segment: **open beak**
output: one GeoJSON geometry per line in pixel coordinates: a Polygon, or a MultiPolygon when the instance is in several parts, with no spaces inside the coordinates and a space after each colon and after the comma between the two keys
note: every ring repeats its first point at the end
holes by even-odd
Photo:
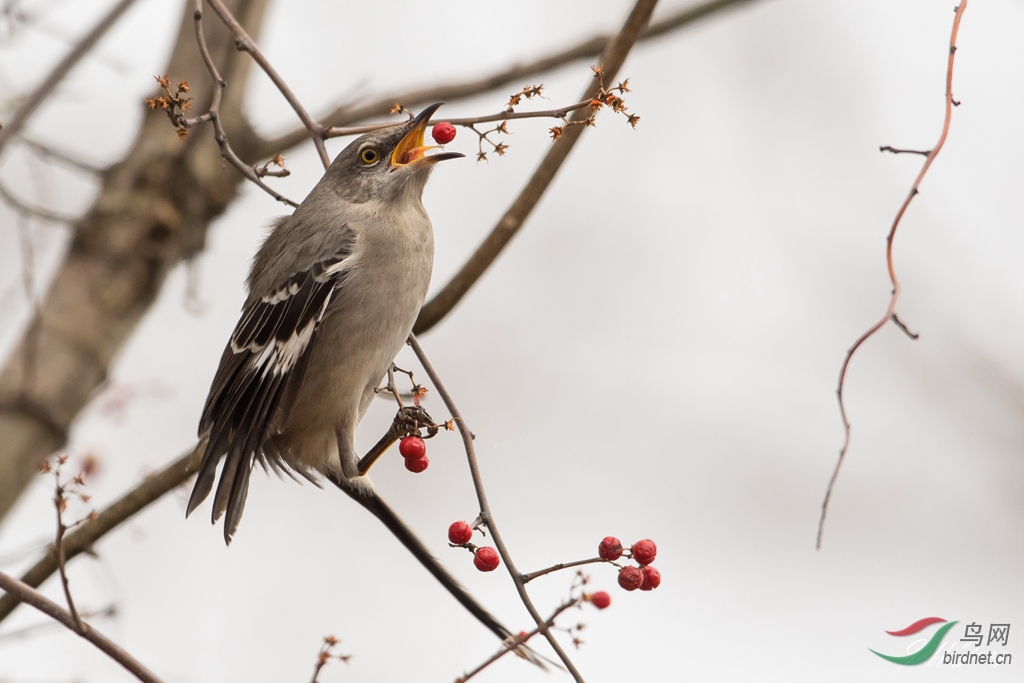
{"type": "Polygon", "coordinates": [[[442,160],[464,157],[466,155],[456,152],[446,152],[426,156],[427,151],[441,148],[437,145],[424,145],[426,127],[431,116],[443,103],[435,103],[425,108],[411,122],[412,126],[396,147],[391,157],[392,170],[402,167],[423,164],[431,165],[442,160]]]}

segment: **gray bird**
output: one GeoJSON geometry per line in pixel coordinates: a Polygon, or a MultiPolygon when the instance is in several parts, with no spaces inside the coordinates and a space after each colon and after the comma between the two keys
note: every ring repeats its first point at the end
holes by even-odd
{"type": "Polygon", "coordinates": [[[219,460],[225,458],[211,513],[214,523],[225,513],[224,538],[229,544],[244,509],[251,471],[256,461],[274,470],[300,474],[313,481],[321,474],[377,517],[460,603],[504,641],[511,633],[468,594],[378,495],[365,473],[374,460],[401,435],[401,419],[365,458],[359,459],[354,442],[355,429],[410,332],[427,293],[433,261],[433,232],[420,196],[435,163],[465,155],[448,152],[425,155],[424,134],[428,119],[441,104],[434,104],[408,122],[364,135],[345,147],[293,215],[281,219],[256,254],[248,280],[248,298],[213,381],[199,427],[203,457],[187,510],[188,516],[212,491],[219,460]]]}

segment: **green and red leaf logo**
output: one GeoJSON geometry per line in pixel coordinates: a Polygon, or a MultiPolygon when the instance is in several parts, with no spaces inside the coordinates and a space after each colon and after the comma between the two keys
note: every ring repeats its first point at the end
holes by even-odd
{"type": "Polygon", "coordinates": [[[886,631],[889,635],[901,637],[917,634],[935,624],[944,624],[938,628],[925,645],[913,653],[903,656],[886,655],[869,648],[870,651],[882,658],[894,663],[907,666],[918,665],[925,662],[932,657],[940,645],[943,638],[950,629],[955,625],[957,621],[948,622],[944,618],[934,617],[925,617],[902,629],[894,631],[886,631]]]}

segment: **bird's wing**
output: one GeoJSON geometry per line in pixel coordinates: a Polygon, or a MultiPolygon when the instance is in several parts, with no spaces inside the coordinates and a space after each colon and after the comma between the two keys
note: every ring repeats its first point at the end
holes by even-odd
{"type": "Polygon", "coordinates": [[[199,432],[207,437],[207,445],[187,510],[189,515],[212,491],[219,459],[225,455],[225,463],[215,496],[212,517],[215,522],[226,510],[225,539],[229,543],[240,519],[246,497],[250,471],[268,435],[268,428],[288,384],[301,381],[319,326],[335,293],[343,286],[352,263],[352,250],[351,242],[331,257],[317,262],[307,269],[292,275],[276,289],[262,296],[250,296],[223,355],[202,415],[199,432]]]}

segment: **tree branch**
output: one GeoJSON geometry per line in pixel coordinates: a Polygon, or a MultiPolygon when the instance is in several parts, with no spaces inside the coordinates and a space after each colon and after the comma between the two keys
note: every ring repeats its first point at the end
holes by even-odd
{"type": "Polygon", "coordinates": [[[120,0],[72,49],[52,70],[0,130],[0,154],[13,137],[18,135],[27,122],[47,98],[55,92],[57,86],[78,63],[81,59],[93,49],[96,44],[128,9],[134,4],[135,0],[120,0]]]}
{"type": "MultiPolygon", "coordinates": [[[[535,622],[540,633],[544,636],[566,668],[578,683],[584,683],[583,678],[554,636],[545,620],[533,603],[497,527],[486,496],[473,442],[473,436],[435,370],[423,351],[414,334],[409,336],[408,342],[446,406],[457,425],[463,441],[480,509],[480,517],[491,533],[492,540],[513,580],[521,600],[535,622]]],[[[641,0],[637,5],[645,4],[653,7],[655,0],[641,0]]]]}
{"type": "MultiPolygon", "coordinates": [[[[214,136],[220,150],[221,156],[235,167],[249,180],[258,186],[277,200],[296,209],[299,204],[279,193],[264,182],[253,166],[245,164],[230,145],[223,123],[220,112],[222,97],[227,84],[221,76],[208,48],[203,27],[202,0],[195,0],[195,8],[193,16],[196,40],[202,59],[213,81],[213,91],[211,103],[207,113],[187,122],[190,126],[205,121],[210,121],[214,128],[214,136]]],[[[227,11],[221,4],[217,3],[223,11],[227,11]]]]}
{"type": "MultiPolygon", "coordinates": [[[[442,320],[464,296],[489,267],[522,226],[547,189],[586,127],[582,125],[564,126],[564,131],[552,145],[524,188],[490,233],[457,273],[421,310],[414,328],[415,334],[421,334],[429,330],[442,320]]],[[[617,36],[609,42],[602,56],[599,76],[586,89],[582,99],[589,100],[599,92],[603,78],[610,82],[614,79],[649,18],[655,2],[637,2],[629,18],[617,36]],[[642,6],[646,13],[638,18],[638,11],[642,6]]],[[[575,110],[571,122],[579,122],[589,117],[584,110],[575,110]]]]}
{"type": "Polygon", "coordinates": [[[77,217],[52,211],[43,207],[32,205],[22,200],[15,195],[0,181],[0,200],[9,205],[11,209],[17,212],[51,222],[66,225],[72,225],[78,220],[77,217]]]}
{"type": "MultiPolygon", "coordinates": [[[[505,68],[483,77],[452,83],[410,90],[378,98],[363,104],[346,104],[319,118],[327,126],[351,126],[375,117],[386,115],[397,101],[412,109],[428,104],[441,101],[451,103],[486,93],[553,70],[576,61],[595,58],[605,50],[614,36],[603,34],[594,36],[568,48],[533,61],[505,68]]],[[[649,24],[639,35],[638,40],[649,40],[682,28],[720,11],[749,3],[754,0],[710,0],[699,5],[678,10],[659,21],[649,24]]],[[[264,157],[286,151],[305,140],[309,133],[307,128],[303,127],[263,141],[257,147],[257,156],[264,157]]],[[[377,129],[368,127],[355,134],[377,129]]]]}
{"type": "MultiPolygon", "coordinates": [[[[844,397],[845,379],[850,362],[859,347],[891,320],[912,338],[916,338],[896,315],[895,308],[901,292],[901,288],[896,273],[893,256],[894,239],[901,220],[913,199],[919,192],[919,187],[925,175],[945,143],[951,123],[952,107],[959,103],[953,99],[952,84],[957,33],[968,0],[962,0],[956,8],[949,44],[946,84],[944,121],[938,141],[934,147],[926,153],[923,165],[913,183],[907,196],[897,212],[887,237],[886,257],[887,267],[892,286],[892,292],[884,315],[855,341],[848,350],[841,367],[837,389],[837,398],[844,429],[844,440],[835,466],[826,490],[817,531],[816,549],[821,550],[824,525],[832,492],[850,444],[851,426],[847,416],[844,397]]],[[[888,148],[892,151],[907,151],[888,148]]]]}
{"type": "Polygon", "coordinates": [[[231,30],[235,37],[235,43],[238,50],[247,52],[267,75],[291,106],[307,131],[314,143],[325,169],[329,166],[331,162],[324,144],[324,131],[322,126],[313,119],[281,77],[269,62],[253,40],[231,13],[221,0],[206,0],[221,20],[231,30]]]}
{"type": "MultiPolygon", "coordinates": [[[[198,447],[187,452],[159,471],[146,477],[143,481],[97,515],[94,520],[86,522],[66,536],[64,540],[65,563],[83,552],[91,552],[93,545],[102,537],[167,493],[186,482],[189,477],[197,471],[201,453],[198,447]]],[[[59,565],[55,547],[51,545],[44,556],[20,578],[27,587],[38,588],[48,578],[58,571],[59,565]]],[[[17,595],[10,592],[0,598],[0,623],[10,614],[22,600],[17,595]]]]}
{"type": "Polygon", "coordinates": [[[0,586],[7,594],[3,598],[14,597],[20,602],[25,602],[55,620],[93,644],[112,659],[121,665],[143,683],[161,683],[160,679],[128,653],[83,621],[80,630],[76,625],[75,621],[68,612],[36,591],[30,586],[0,571],[0,586]]]}

